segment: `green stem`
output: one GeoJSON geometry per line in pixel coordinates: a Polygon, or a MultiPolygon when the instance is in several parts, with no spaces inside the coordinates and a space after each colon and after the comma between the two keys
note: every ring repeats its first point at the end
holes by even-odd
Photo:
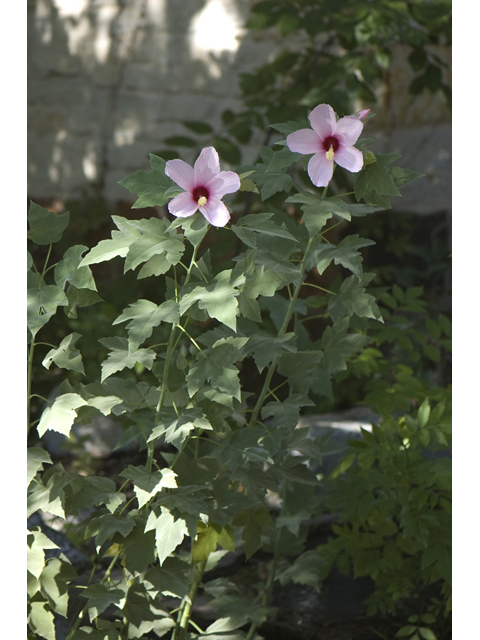
{"type": "Polygon", "coordinates": [[[195,577],[190,588],[189,595],[188,593],[189,601],[185,600],[182,608],[180,609],[175,629],[171,640],[185,640],[193,603],[203,576],[207,562],[207,559],[198,565],[195,577]]]}
{"type": "Polygon", "coordinates": [[[324,292],[329,294],[334,295],[334,292],[331,291],[318,285],[317,285],[310,283],[305,282],[301,285],[303,286],[307,286],[315,288],[320,290],[324,292]]]}
{"type": "Polygon", "coordinates": [[[30,412],[31,392],[31,388],[33,368],[33,359],[35,343],[33,336],[31,341],[28,354],[27,369],[27,438],[31,427],[30,412]]]}
{"type": "MultiPolygon", "coordinates": [[[[171,359],[176,345],[175,340],[177,329],[182,327],[178,324],[173,324],[171,330],[166,352],[165,361],[162,378],[161,393],[156,409],[156,414],[159,414],[162,409],[168,387],[168,378],[171,359]]],[[[189,282],[195,262],[198,249],[200,245],[196,245],[193,251],[190,263],[184,283],[183,287],[189,282]]],[[[147,466],[148,471],[151,472],[152,468],[155,443],[154,439],[149,445],[148,449],[147,466]]]]}
{"type": "Polygon", "coordinates": [[[43,269],[42,274],[42,279],[43,279],[47,270],[47,267],[51,252],[52,248],[52,243],[50,243],[43,269]]]}
{"type": "MultiPolygon", "coordinates": [[[[292,316],[294,308],[296,302],[302,286],[306,267],[306,262],[311,248],[313,244],[314,238],[310,238],[301,264],[300,282],[296,287],[290,301],[284,321],[279,331],[278,335],[281,336],[285,334],[292,316]]],[[[251,427],[255,425],[260,411],[264,401],[269,391],[270,384],[280,358],[278,355],[270,365],[261,391],[254,409],[248,426],[251,427]]]]}
{"type": "MultiPolygon", "coordinates": [[[[80,625],[86,610],[88,606],[88,601],[78,614],[75,621],[70,630],[65,640],[71,640],[80,625]]],[[[122,549],[119,549],[113,558],[104,575],[99,584],[103,584],[109,580],[111,572],[119,557],[121,555],[122,549]]],[[[93,568],[89,580],[87,586],[90,584],[94,574],[93,568]]]]}
{"type": "MultiPolygon", "coordinates": [[[[274,553],[270,566],[269,573],[261,601],[262,605],[267,606],[270,602],[272,590],[276,574],[277,567],[280,556],[279,548],[280,536],[280,529],[277,529],[275,538],[274,553]]],[[[257,623],[252,623],[245,640],[252,640],[258,627],[257,623]]]]}

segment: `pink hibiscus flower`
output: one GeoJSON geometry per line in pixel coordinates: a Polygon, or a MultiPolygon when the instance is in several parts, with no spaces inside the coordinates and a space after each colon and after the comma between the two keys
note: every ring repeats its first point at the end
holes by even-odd
{"type": "Polygon", "coordinates": [[[185,191],[172,199],[168,205],[169,212],[178,217],[189,217],[199,210],[206,219],[213,225],[217,227],[224,227],[230,219],[230,213],[221,199],[224,195],[237,191],[240,187],[240,177],[233,171],[220,171],[219,158],[217,151],[212,147],[202,149],[193,167],[179,159],[170,160],[166,164],[165,173],[185,191]]]}
{"type": "Polygon", "coordinates": [[[334,162],[353,173],[359,172],[363,165],[363,156],[361,151],[353,146],[361,134],[363,127],[363,123],[361,119],[355,116],[346,116],[337,121],[331,105],[321,104],[312,110],[308,116],[312,129],[304,129],[294,132],[287,136],[286,143],[291,151],[303,154],[314,154],[308,164],[308,173],[313,183],[319,187],[326,187],[333,175],[334,162]]]}

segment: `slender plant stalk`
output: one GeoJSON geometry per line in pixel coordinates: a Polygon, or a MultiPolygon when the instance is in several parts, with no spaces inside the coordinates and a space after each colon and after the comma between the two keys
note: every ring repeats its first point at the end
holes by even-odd
{"type": "Polygon", "coordinates": [[[179,612],[176,626],[171,640],[185,640],[193,603],[204,573],[207,562],[207,559],[198,565],[195,577],[190,588],[189,595],[188,593],[189,601],[185,600],[183,605],[179,612]]]}
{"type": "MultiPolygon", "coordinates": [[[[311,238],[308,243],[306,250],[301,263],[301,275],[299,284],[297,285],[293,294],[282,326],[279,331],[278,335],[280,336],[284,335],[287,329],[293,313],[294,307],[301,289],[305,272],[307,259],[313,243],[314,238],[311,238]]],[[[251,417],[249,424],[250,427],[255,425],[260,411],[266,397],[268,395],[271,381],[274,374],[280,358],[278,355],[270,365],[261,391],[251,417]]]]}
{"type": "MultiPolygon", "coordinates": [[[[156,409],[156,414],[159,414],[163,406],[168,387],[168,379],[169,371],[172,355],[174,351],[176,334],[180,325],[174,324],[171,330],[166,352],[165,361],[162,378],[161,393],[156,409]]],[[[189,282],[193,269],[196,263],[196,258],[200,243],[194,247],[189,267],[184,282],[184,286],[189,282]]],[[[147,465],[148,472],[152,471],[155,442],[154,440],[148,444],[147,465]]]]}
{"type": "MultiPolygon", "coordinates": [[[[78,614],[75,621],[70,630],[65,640],[71,640],[80,625],[83,618],[85,612],[88,606],[88,600],[87,602],[78,614]]],[[[103,584],[109,580],[111,572],[122,552],[122,549],[119,549],[113,558],[99,584],[103,584]]],[[[93,572],[92,570],[87,586],[90,584],[93,577],[93,572]]]]}
{"type": "Polygon", "coordinates": [[[31,427],[30,413],[31,396],[31,389],[33,370],[33,360],[35,345],[36,344],[33,337],[31,341],[28,354],[27,373],[27,437],[31,427]]]}

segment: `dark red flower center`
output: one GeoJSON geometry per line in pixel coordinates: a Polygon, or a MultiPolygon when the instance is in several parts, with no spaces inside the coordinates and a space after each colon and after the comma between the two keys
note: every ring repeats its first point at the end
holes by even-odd
{"type": "Polygon", "coordinates": [[[196,202],[202,206],[208,201],[209,195],[209,190],[202,186],[198,186],[193,189],[192,196],[195,202],[196,202]],[[205,200],[201,202],[200,202],[203,197],[205,200]]]}
{"type": "Polygon", "coordinates": [[[335,152],[336,152],[339,146],[339,142],[337,138],[333,136],[329,136],[323,140],[323,147],[326,152],[328,152],[330,148],[332,148],[334,153],[335,152]]]}

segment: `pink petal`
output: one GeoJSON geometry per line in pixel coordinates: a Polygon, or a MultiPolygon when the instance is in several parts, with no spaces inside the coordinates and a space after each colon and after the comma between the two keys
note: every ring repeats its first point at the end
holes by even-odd
{"type": "Polygon", "coordinates": [[[174,182],[187,191],[191,191],[194,186],[194,171],[192,167],[182,160],[178,159],[174,159],[166,162],[165,172],[167,176],[171,178],[174,182]]]}
{"type": "Polygon", "coordinates": [[[302,129],[287,135],[286,142],[290,151],[305,154],[317,153],[321,147],[321,141],[315,131],[308,129],[302,129]]]}
{"type": "Polygon", "coordinates": [[[333,173],[333,161],[329,160],[325,157],[325,153],[321,152],[314,155],[310,160],[308,164],[308,173],[314,185],[318,187],[325,187],[331,180],[333,173]]]}
{"type": "Polygon", "coordinates": [[[335,114],[331,106],[326,104],[321,104],[314,108],[309,115],[309,120],[313,129],[322,140],[333,134],[336,124],[336,119],[335,114]]]}
{"type": "Polygon", "coordinates": [[[191,193],[185,192],[178,195],[171,200],[168,204],[169,212],[178,217],[188,217],[194,214],[197,210],[199,208],[198,205],[193,199],[191,193]]]}
{"type": "Polygon", "coordinates": [[[356,117],[363,121],[365,120],[370,112],[370,109],[366,109],[366,110],[359,111],[356,115],[356,117]]]}
{"type": "Polygon", "coordinates": [[[355,144],[363,130],[363,124],[361,120],[354,116],[345,116],[338,121],[335,130],[335,135],[338,136],[343,144],[349,146],[355,144]]]}
{"type": "Polygon", "coordinates": [[[195,186],[204,186],[214,177],[219,173],[220,169],[218,152],[212,147],[207,147],[202,150],[194,165],[194,178],[195,186]]]}
{"type": "Polygon", "coordinates": [[[351,146],[340,146],[338,150],[335,153],[334,159],[337,164],[350,171],[355,173],[361,170],[363,166],[363,153],[358,149],[351,146]]]}
{"type": "Polygon", "coordinates": [[[210,224],[217,227],[222,227],[226,225],[230,218],[230,213],[223,202],[217,198],[213,197],[210,197],[206,205],[198,208],[210,224]]]}
{"type": "Polygon", "coordinates": [[[206,186],[211,196],[220,198],[229,193],[233,193],[240,189],[240,178],[234,171],[220,171],[206,186]]]}

